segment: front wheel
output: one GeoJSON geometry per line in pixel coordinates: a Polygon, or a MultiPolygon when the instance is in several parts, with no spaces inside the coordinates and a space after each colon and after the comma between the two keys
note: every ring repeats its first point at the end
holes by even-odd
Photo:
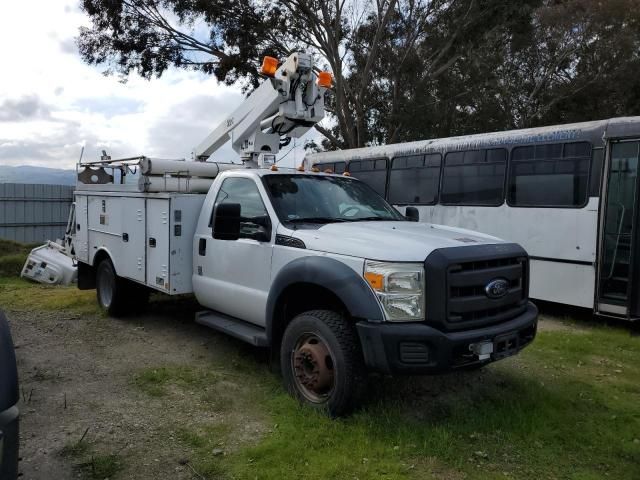
{"type": "Polygon", "coordinates": [[[364,367],[355,328],[338,313],[325,310],[315,310],[300,314],[293,319],[285,331],[282,342],[280,359],[284,383],[288,391],[301,402],[323,411],[332,416],[339,416],[348,413],[356,406],[361,387],[364,383],[364,367]]]}

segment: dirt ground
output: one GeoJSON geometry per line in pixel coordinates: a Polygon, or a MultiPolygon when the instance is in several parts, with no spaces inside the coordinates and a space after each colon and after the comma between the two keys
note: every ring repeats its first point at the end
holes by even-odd
{"type": "MultiPolygon", "coordinates": [[[[190,462],[190,446],[182,427],[220,431],[220,441],[212,455],[222,454],[257,441],[269,427],[259,411],[251,408],[252,402],[257,402],[255,384],[263,376],[270,377],[265,353],[194,323],[195,301],[186,301],[153,303],[150,312],[134,318],[116,319],[65,312],[8,312],[16,346],[21,387],[21,471],[24,479],[104,478],[100,470],[107,462],[106,472],[117,471],[117,478],[146,479],[180,479],[203,478],[190,462]],[[136,384],[137,374],[153,371],[166,366],[213,371],[215,376],[202,378],[217,384],[214,390],[196,382],[194,389],[181,389],[157,396],[136,384]],[[109,462],[117,464],[115,470],[109,470],[109,462]]],[[[560,322],[546,319],[541,328],[556,329],[568,328],[560,322]]],[[[430,389],[437,387],[438,382],[430,383],[430,389]]]]}
{"type": "MultiPolygon", "coordinates": [[[[21,471],[24,479],[57,479],[97,477],[91,451],[128,460],[119,477],[135,479],[194,478],[187,449],[176,438],[175,425],[227,425],[234,430],[233,442],[220,443],[224,449],[234,449],[234,444],[256,441],[264,427],[260,418],[253,418],[251,410],[231,411],[223,403],[218,412],[215,402],[203,402],[198,396],[193,399],[150,396],[134,385],[135,373],[164,365],[210,368],[217,364],[223,372],[225,363],[239,356],[258,356],[254,362],[256,369],[264,369],[266,362],[257,352],[193,322],[194,304],[190,302],[164,303],[154,306],[149,314],[120,320],[61,312],[8,312],[16,349],[21,387],[21,471]],[[64,454],[81,440],[92,449],[83,456],[64,454]]],[[[237,396],[243,388],[241,378],[227,375],[223,380],[223,389],[237,396]]]]}

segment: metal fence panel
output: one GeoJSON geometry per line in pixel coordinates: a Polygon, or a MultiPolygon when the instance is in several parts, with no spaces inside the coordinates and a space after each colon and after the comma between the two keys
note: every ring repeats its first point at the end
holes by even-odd
{"type": "Polygon", "coordinates": [[[63,237],[73,197],[74,187],[61,185],[23,184],[4,183],[0,185],[0,238],[25,243],[41,243],[47,240],[55,240],[63,237]]]}

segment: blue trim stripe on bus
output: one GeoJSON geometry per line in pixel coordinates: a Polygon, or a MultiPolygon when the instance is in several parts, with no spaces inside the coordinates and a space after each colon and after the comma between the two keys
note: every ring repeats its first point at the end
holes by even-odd
{"type": "Polygon", "coordinates": [[[580,265],[590,266],[594,266],[595,264],[594,262],[582,261],[576,260],[564,259],[545,257],[529,256],[529,259],[532,260],[562,263],[580,265]]]}

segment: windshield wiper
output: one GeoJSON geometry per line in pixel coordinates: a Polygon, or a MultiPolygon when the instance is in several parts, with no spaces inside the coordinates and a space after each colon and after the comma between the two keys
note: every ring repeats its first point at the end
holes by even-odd
{"type": "Polygon", "coordinates": [[[346,222],[346,220],[340,218],[328,217],[306,217],[304,218],[288,219],[287,222],[296,224],[299,223],[312,223],[325,224],[339,222],[346,222]]]}
{"type": "Polygon", "coordinates": [[[368,217],[361,217],[348,220],[348,221],[352,222],[369,221],[399,221],[398,219],[392,218],[386,218],[374,216],[370,216],[368,217]]]}

